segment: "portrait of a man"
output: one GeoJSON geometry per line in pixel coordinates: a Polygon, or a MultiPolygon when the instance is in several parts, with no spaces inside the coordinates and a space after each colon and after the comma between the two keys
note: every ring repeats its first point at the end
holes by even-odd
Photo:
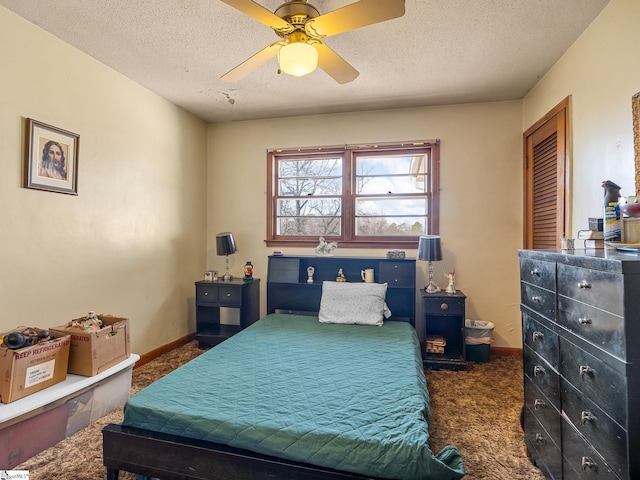
{"type": "Polygon", "coordinates": [[[66,153],[64,152],[68,150],[68,146],[53,140],[47,140],[42,149],[42,155],[41,160],[38,166],[38,176],[67,181],[66,153]]]}

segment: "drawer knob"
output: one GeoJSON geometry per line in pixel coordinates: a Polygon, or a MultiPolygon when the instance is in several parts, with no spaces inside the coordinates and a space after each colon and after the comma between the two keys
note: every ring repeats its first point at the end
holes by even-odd
{"type": "Polygon", "coordinates": [[[443,310],[447,310],[449,308],[448,304],[444,303],[442,303],[440,307],[442,311],[443,310]]]}
{"type": "Polygon", "coordinates": [[[581,460],[583,470],[585,470],[588,468],[592,469],[596,471],[597,471],[597,464],[590,459],[591,458],[584,456],[586,457],[582,457],[582,462],[581,460]]]}
{"type": "Polygon", "coordinates": [[[532,301],[536,303],[542,303],[542,297],[538,295],[535,295],[531,297],[532,301]]]}
{"type": "Polygon", "coordinates": [[[542,408],[546,406],[545,402],[541,399],[535,399],[534,402],[534,409],[537,410],[538,408],[542,408]]]}
{"type": "Polygon", "coordinates": [[[532,335],[532,339],[534,342],[538,340],[542,340],[544,338],[544,334],[542,332],[534,331],[532,335]]]}
{"type": "Polygon", "coordinates": [[[578,283],[579,288],[582,289],[589,289],[591,288],[591,284],[586,281],[587,280],[582,280],[582,281],[578,283]]]}
{"type": "Polygon", "coordinates": [[[543,367],[539,365],[535,365],[533,369],[533,373],[534,377],[537,377],[545,373],[545,371],[543,367]]]}
{"type": "Polygon", "coordinates": [[[582,411],[581,414],[581,421],[582,425],[584,425],[588,422],[592,422],[596,420],[596,417],[590,412],[586,411],[582,411]]]}
{"type": "Polygon", "coordinates": [[[587,325],[592,323],[591,319],[584,317],[580,317],[578,320],[579,323],[583,325],[587,325]]]}
{"type": "Polygon", "coordinates": [[[536,268],[534,268],[534,269],[530,271],[531,276],[540,276],[540,273],[538,269],[536,268]]]}
{"type": "Polygon", "coordinates": [[[227,297],[231,297],[231,293],[227,293],[227,297]]]}
{"type": "Polygon", "coordinates": [[[204,296],[208,296],[208,292],[204,292],[204,296]]]}
{"type": "Polygon", "coordinates": [[[545,440],[544,436],[540,433],[536,433],[535,438],[535,443],[538,445],[544,444],[545,440]]]}
{"type": "Polygon", "coordinates": [[[581,365],[579,369],[579,374],[581,379],[583,380],[585,375],[593,375],[594,370],[590,367],[585,365],[581,365]]]}

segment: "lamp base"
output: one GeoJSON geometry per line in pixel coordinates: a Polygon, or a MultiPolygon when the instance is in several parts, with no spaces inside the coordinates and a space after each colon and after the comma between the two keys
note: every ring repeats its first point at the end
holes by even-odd
{"type": "Polygon", "coordinates": [[[440,291],[441,291],[440,287],[432,282],[430,282],[425,288],[426,293],[436,293],[440,291]]]}
{"type": "Polygon", "coordinates": [[[226,272],[224,276],[222,278],[223,281],[229,281],[233,280],[233,276],[228,272],[226,272]]]}

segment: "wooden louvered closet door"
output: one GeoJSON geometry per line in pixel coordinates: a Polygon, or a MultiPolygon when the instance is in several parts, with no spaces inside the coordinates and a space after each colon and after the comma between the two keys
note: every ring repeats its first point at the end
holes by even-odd
{"type": "Polygon", "coordinates": [[[567,130],[566,125],[568,98],[528,130],[524,134],[525,153],[524,203],[525,207],[524,216],[524,249],[554,249],[560,247],[560,239],[565,236],[567,215],[567,195],[566,142],[567,130]]]}

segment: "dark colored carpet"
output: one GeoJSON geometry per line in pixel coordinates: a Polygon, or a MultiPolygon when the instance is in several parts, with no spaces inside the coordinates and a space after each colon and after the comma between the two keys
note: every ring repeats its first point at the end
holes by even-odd
{"type": "MultiPolygon", "coordinates": [[[[431,397],[432,417],[430,428],[432,449],[436,452],[448,444],[457,446],[464,458],[466,471],[465,479],[484,480],[543,480],[543,476],[527,459],[518,417],[523,400],[522,363],[520,357],[492,357],[488,363],[471,363],[467,371],[459,372],[427,370],[426,374],[431,397]]],[[[120,408],[56,445],[33,457],[14,470],[29,470],[31,480],[94,480],[106,478],[106,471],[102,464],[102,428],[109,423],[120,423],[123,409],[120,408]]],[[[200,354],[201,352],[194,342],[172,351],[133,371],[132,394],[200,354]]],[[[121,471],[120,480],[132,480],[135,476],[121,471]]]]}

